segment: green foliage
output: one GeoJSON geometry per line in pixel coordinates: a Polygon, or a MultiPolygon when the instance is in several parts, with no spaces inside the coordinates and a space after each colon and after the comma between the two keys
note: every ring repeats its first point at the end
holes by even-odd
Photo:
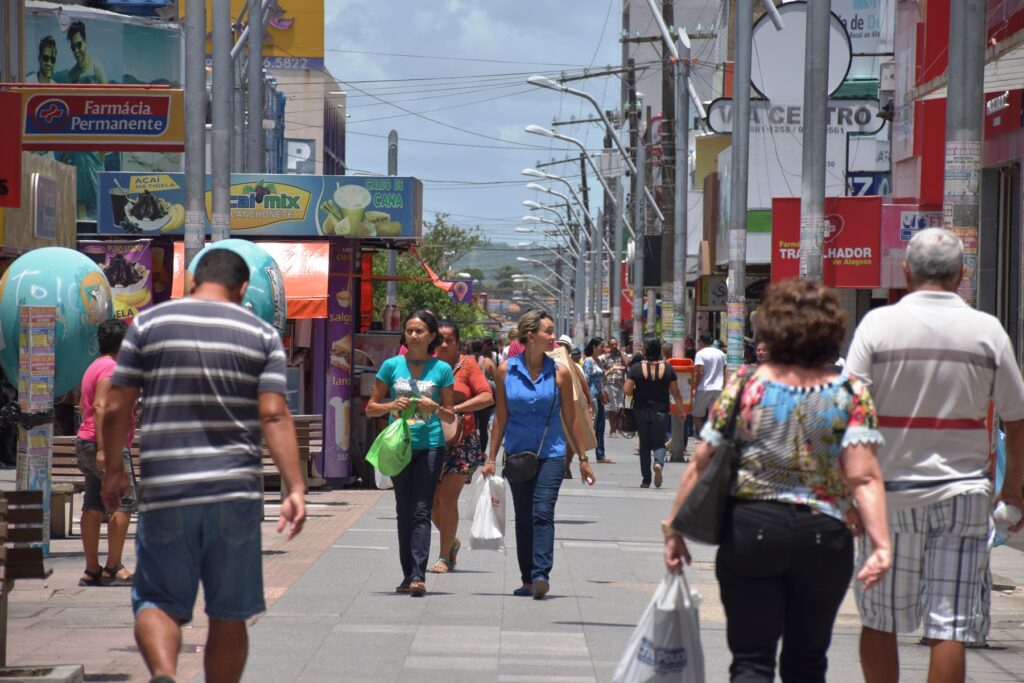
{"type": "MultiPolygon", "coordinates": [[[[476,304],[459,304],[454,302],[449,294],[436,286],[428,280],[420,281],[397,281],[397,303],[403,316],[415,310],[426,308],[434,312],[440,318],[449,318],[459,324],[462,338],[466,339],[487,334],[487,328],[477,323],[485,319],[482,309],[476,304]]],[[[445,214],[437,214],[434,221],[425,221],[423,243],[418,249],[420,256],[440,277],[445,278],[448,264],[453,264],[475,249],[486,247],[490,243],[478,228],[465,228],[449,223],[445,214]]],[[[397,273],[398,277],[425,278],[427,274],[415,256],[405,253],[399,253],[397,261],[397,273]]],[[[374,302],[375,320],[380,318],[386,304],[386,281],[376,281],[374,285],[374,302]]],[[[381,251],[374,256],[374,275],[383,276],[387,275],[387,252],[381,251]]]]}
{"type": "Polygon", "coordinates": [[[514,289],[520,287],[512,279],[512,275],[517,275],[523,272],[519,269],[507,264],[501,266],[496,276],[496,287],[499,289],[514,289]]]}

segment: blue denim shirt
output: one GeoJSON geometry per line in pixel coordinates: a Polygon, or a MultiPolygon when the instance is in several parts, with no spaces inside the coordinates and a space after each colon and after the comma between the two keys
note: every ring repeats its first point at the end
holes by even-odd
{"type": "Polygon", "coordinates": [[[560,415],[560,393],[556,383],[556,364],[554,360],[546,356],[539,376],[535,384],[524,364],[524,358],[521,354],[508,360],[505,381],[505,390],[509,413],[504,438],[505,452],[537,451],[540,458],[563,457],[567,451],[560,415]],[[541,446],[541,439],[545,429],[545,419],[547,419],[547,433],[541,446]]]}

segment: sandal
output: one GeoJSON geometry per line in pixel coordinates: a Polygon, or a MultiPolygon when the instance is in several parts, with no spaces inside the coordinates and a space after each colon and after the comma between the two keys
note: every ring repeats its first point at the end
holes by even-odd
{"type": "Polygon", "coordinates": [[[439,556],[434,565],[428,570],[432,573],[448,573],[451,567],[449,562],[450,561],[439,556]]]}
{"type": "Polygon", "coordinates": [[[126,577],[118,577],[117,575],[120,571],[125,569],[124,564],[120,564],[114,568],[103,567],[101,572],[110,578],[105,579],[107,585],[116,586],[129,586],[133,585],[134,574],[130,574],[126,577]]]}
{"type": "Polygon", "coordinates": [[[90,578],[80,578],[78,585],[81,587],[99,587],[104,585],[103,580],[103,567],[91,573],[88,569],[83,570],[84,575],[90,578]]]}
{"type": "Polygon", "coordinates": [[[453,542],[449,554],[448,562],[450,569],[454,570],[456,566],[456,561],[458,552],[461,548],[461,544],[460,540],[456,537],[453,542]]]}

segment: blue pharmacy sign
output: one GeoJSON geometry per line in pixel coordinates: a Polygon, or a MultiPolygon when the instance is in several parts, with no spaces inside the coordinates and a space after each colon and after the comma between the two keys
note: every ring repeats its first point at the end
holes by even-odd
{"type": "MultiPolygon", "coordinates": [[[[334,237],[390,239],[413,239],[422,235],[422,183],[412,177],[361,177],[345,176],[232,174],[230,189],[230,225],[234,237],[334,237]]],[[[185,214],[184,173],[135,173],[111,172],[100,174],[99,216],[96,230],[101,234],[184,235],[185,214]]],[[[212,178],[206,175],[207,230],[209,234],[212,202],[212,178]]]]}

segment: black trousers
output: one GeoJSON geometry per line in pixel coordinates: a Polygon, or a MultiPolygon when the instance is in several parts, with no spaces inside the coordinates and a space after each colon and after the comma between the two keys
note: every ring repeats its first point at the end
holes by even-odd
{"type": "Polygon", "coordinates": [[[778,672],[785,683],[825,682],[826,678],[827,656],[833,625],[853,572],[853,538],[843,523],[827,515],[814,512],[808,506],[769,502],[734,501],[729,504],[725,534],[717,554],[716,574],[727,619],[727,639],[733,658],[730,670],[732,682],[770,682],[774,680],[778,640],[783,639],[778,672]]]}
{"type": "Polygon", "coordinates": [[[414,450],[411,462],[397,475],[392,478],[395,496],[400,560],[405,581],[424,581],[430,551],[431,539],[431,518],[433,498],[445,455],[445,448],[414,450]]]}

